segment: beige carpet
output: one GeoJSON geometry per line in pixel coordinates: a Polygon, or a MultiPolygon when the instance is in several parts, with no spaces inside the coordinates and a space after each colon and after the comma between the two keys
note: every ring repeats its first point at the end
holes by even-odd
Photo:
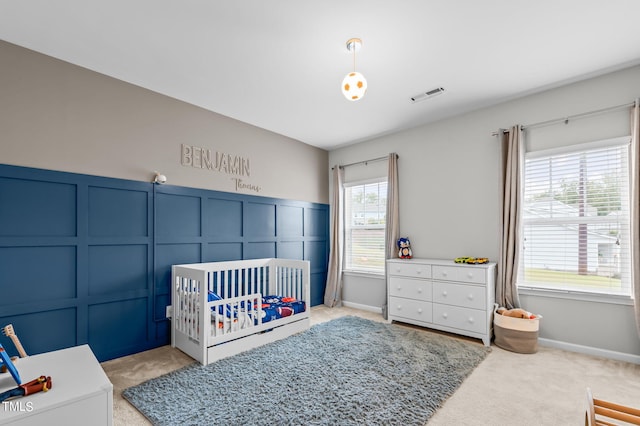
{"type": "MultiPolygon", "coordinates": [[[[517,354],[492,346],[492,352],[466,380],[458,390],[430,420],[428,425],[516,425],[520,426],[537,425],[584,425],[585,389],[590,386],[595,397],[640,408],[640,365],[619,362],[543,347],[535,354],[527,355],[517,354]]],[[[123,389],[194,362],[191,358],[169,345],[152,350],[102,363],[104,369],[114,386],[114,425],[150,425],[148,421],[120,395],[123,389]]],[[[383,322],[381,315],[347,308],[328,308],[321,306],[312,308],[312,324],[326,321],[344,315],[356,315],[383,322]]],[[[470,339],[480,344],[479,340],[470,339]]]]}

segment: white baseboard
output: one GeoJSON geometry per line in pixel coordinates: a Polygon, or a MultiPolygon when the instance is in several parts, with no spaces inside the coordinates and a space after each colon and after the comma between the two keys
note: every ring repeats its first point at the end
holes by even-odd
{"type": "Polygon", "coordinates": [[[550,347],[583,354],[622,361],[640,365],[640,355],[636,355],[603,349],[563,342],[549,339],[539,338],[538,343],[542,346],[550,347]]]}
{"type": "Polygon", "coordinates": [[[378,313],[382,314],[382,308],[378,307],[360,304],[355,303],[346,301],[342,301],[342,306],[357,309],[370,312],[378,313]]]}

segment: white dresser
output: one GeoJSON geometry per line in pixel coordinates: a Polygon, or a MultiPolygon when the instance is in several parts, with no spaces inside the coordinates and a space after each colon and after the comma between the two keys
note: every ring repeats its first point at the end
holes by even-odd
{"type": "Polygon", "coordinates": [[[481,339],[486,346],[490,345],[492,333],[492,314],[495,297],[495,278],[496,264],[492,262],[480,265],[457,264],[451,260],[427,259],[393,259],[387,261],[388,322],[398,321],[481,339]]]}
{"type": "MultiPolygon", "coordinates": [[[[52,384],[51,390],[5,401],[0,406],[0,425],[8,424],[24,426],[31,425],[60,425],[71,426],[100,425],[109,426],[113,424],[113,386],[87,344],[19,359],[15,363],[23,383],[28,382],[42,375],[51,376],[52,384]]],[[[17,386],[8,373],[0,374],[0,393],[17,386]]]]}

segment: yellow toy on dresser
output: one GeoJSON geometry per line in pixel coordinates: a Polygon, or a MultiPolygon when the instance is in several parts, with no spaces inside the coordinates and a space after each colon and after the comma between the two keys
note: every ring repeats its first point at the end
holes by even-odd
{"type": "Polygon", "coordinates": [[[482,258],[468,257],[458,257],[454,259],[455,264],[456,263],[469,264],[485,264],[489,262],[489,258],[480,257],[482,258]]]}

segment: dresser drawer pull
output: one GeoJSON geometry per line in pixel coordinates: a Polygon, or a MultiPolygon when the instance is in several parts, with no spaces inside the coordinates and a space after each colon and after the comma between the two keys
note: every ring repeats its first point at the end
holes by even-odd
{"type": "Polygon", "coordinates": [[[415,272],[418,274],[421,274],[422,270],[421,272],[421,269],[419,269],[415,272]]]}
{"type": "Polygon", "coordinates": [[[446,297],[448,294],[446,290],[442,292],[443,297],[446,297]]]}
{"type": "Polygon", "coordinates": [[[418,288],[417,291],[418,293],[422,293],[423,289],[422,291],[422,288],[418,288]]]}
{"type": "Polygon", "coordinates": [[[401,310],[402,308],[401,304],[400,306],[399,304],[397,307],[397,310],[401,310]]]}
{"type": "Polygon", "coordinates": [[[468,278],[472,279],[473,278],[473,274],[474,273],[470,272],[467,274],[468,278]]]}
{"type": "Polygon", "coordinates": [[[421,314],[423,312],[422,308],[420,308],[416,311],[421,314]]]}
{"type": "Polygon", "coordinates": [[[397,287],[398,290],[401,290],[402,288],[401,284],[400,286],[399,284],[397,287]]]}
{"type": "Polygon", "coordinates": [[[469,300],[473,300],[474,299],[474,295],[473,294],[469,294],[468,297],[469,300]]]}
{"type": "Polygon", "coordinates": [[[469,317],[468,322],[471,324],[473,324],[475,320],[474,319],[473,317],[469,317]]]}
{"type": "Polygon", "coordinates": [[[447,313],[443,313],[442,316],[443,318],[447,319],[448,318],[448,314],[447,313]]]}

